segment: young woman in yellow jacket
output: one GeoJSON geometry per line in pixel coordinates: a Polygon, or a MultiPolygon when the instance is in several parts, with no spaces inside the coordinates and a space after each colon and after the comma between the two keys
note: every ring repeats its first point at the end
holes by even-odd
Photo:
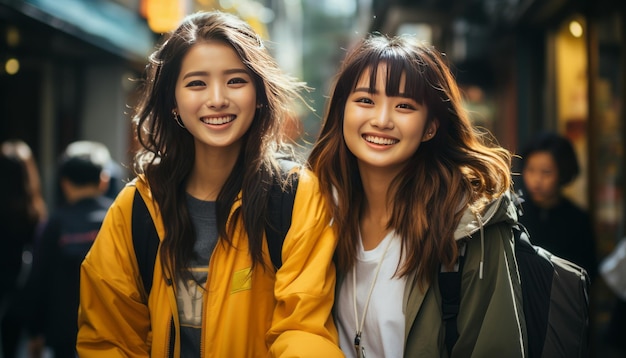
{"type": "Polygon", "coordinates": [[[275,155],[283,146],[282,130],[289,115],[289,102],[299,98],[304,85],[281,72],[256,33],[244,22],[235,16],[218,11],[189,15],[177,29],[165,37],[160,47],[150,57],[143,94],[136,110],[135,122],[140,149],[135,162],[137,178],[122,191],[110,209],[100,232],[81,269],[81,294],[77,350],[81,357],[320,357],[342,356],[331,314],[335,284],[335,269],[332,262],[336,241],[316,178],[307,170],[300,170],[291,226],[282,246],[282,265],[276,272],[270,260],[264,234],[268,216],[267,207],[269,186],[282,175],[275,155]],[[133,197],[138,190],[146,203],[161,240],[150,293],[146,296],[138,269],[131,231],[133,197]]]}

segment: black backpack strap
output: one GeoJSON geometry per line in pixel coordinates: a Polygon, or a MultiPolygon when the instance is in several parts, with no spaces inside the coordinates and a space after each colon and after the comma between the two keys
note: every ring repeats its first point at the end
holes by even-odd
{"type": "Polygon", "coordinates": [[[444,341],[450,356],[452,349],[458,338],[457,320],[461,299],[462,269],[465,259],[465,245],[459,254],[458,263],[458,270],[456,266],[454,271],[445,272],[440,269],[439,276],[439,288],[442,299],[442,318],[444,326],[445,336],[444,341]]]}
{"type": "MultiPolygon", "coordinates": [[[[290,178],[291,183],[283,190],[282,185],[278,182],[273,182],[270,188],[268,204],[268,223],[266,226],[266,235],[271,261],[277,271],[282,265],[282,247],[284,239],[291,225],[292,213],[294,201],[298,183],[298,178],[297,174],[293,173],[290,178]]],[[[281,165],[283,178],[290,174],[290,170],[298,164],[287,160],[278,160],[281,165]]]]}
{"type": "Polygon", "coordinates": [[[519,224],[512,229],[515,236],[515,249],[516,257],[522,289],[523,307],[528,337],[528,341],[529,357],[541,357],[544,348],[545,340],[548,329],[550,313],[552,281],[553,281],[554,267],[548,258],[538,253],[537,249],[532,244],[528,232],[522,224],[518,223],[519,224]]]}
{"type": "Polygon", "coordinates": [[[138,190],[136,190],[134,195],[131,221],[132,231],[132,237],[137,263],[146,295],[146,300],[150,293],[153,277],[155,262],[160,241],[156,228],[145,203],[138,190]]]}

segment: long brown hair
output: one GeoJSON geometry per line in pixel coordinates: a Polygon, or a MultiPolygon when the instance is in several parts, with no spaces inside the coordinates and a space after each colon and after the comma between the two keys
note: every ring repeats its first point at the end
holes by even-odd
{"type": "Polygon", "coordinates": [[[307,89],[304,83],[298,81],[282,72],[259,37],[248,24],[234,15],[215,11],[211,12],[201,12],[187,16],[178,28],[166,36],[158,49],[151,55],[146,70],[147,74],[141,99],[136,108],[135,122],[137,138],[141,146],[136,156],[134,169],[137,174],[145,174],[154,197],[160,208],[164,222],[165,232],[161,250],[161,261],[167,269],[172,262],[174,272],[186,275],[188,271],[188,264],[193,255],[195,235],[185,202],[185,184],[193,165],[195,152],[192,135],[185,129],[178,126],[171,113],[175,106],[175,86],[183,59],[193,45],[206,41],[221,41],[231,46],[237,53],[252,75],[257,94],[258,109],[250,129],[244,136],[242,150],[234,168],[217,197],[217,219],[219,236],[230,244],[237,222],[242,219],[248,238],[253,265],[262,261],[262,241],[266,216],[268,186],[276,176],[278,166],[274,158],[276,152],[288,148],[282,135],[285,120],[290,118],[292,99],[302,99],[301,90],[307,89]],[[242,205],[235,213],[227,229],[226,224],[232,207],[240,191],[242,192],[242,205]]]}
{"type": "Polygon", "coordinates": [[[457,258],[458,249],[453,235],[465,209],[480,210],[484,202],[502,194],[511,187],[510,167],[512,155],[505,149],[490,143],[473,127],[462,105],[460,91],[443,56],[432,47],[410,37],[371,35],[361,41],[348,53],[336,78],[320,135],[309,156],[309,164],[320,179],[322,191],[331,208],[340,239],[337,250],[338,269],[346,273],[354,264],[359,236],[359,222],[364,203],[364,193],[356,159],[346,146],[343,134],[344,109],[348,98],[362,74],[370,70],[370,89],[373,93],[376,86],[376,71],[380,63],[386,63],[386,96],[399,95],[401,77],[406,76],[405,94],[428,107],[428,121],[438,120],[439,125],[435,137],[421,144],[408,163],[393,181],[388,193],[392,195],[393,209],[388,228],[393,228],[402,239],[403,260],[398,269],[398,276],[404,276],[415,271],[420,283],[429,283],[440,265],[451,266],[457,258]]]}

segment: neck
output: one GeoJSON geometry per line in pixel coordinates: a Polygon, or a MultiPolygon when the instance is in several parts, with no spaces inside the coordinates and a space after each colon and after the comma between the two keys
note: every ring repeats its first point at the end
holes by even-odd
{"type": "Polygon", "coordinates": [[[361,170],[361,177],[363,185],[365,200],[364,208],[360,218],[361,237],[364,249],[370,250],[376,247],[382,241],[389,231],[388,227],[392,208],[391,199],[394,195],[389,190],[392,181],[395,176],[383,171],[365,171],[361,170]]]}
{"type": "Polygon", "coordinates": [[[561,197],[559,196],[555,196],[553,197],[540,200],[536,200],[535,199],[534,204],[543,209],[549,209],[553,208],[558,205],[561,199],[561,197]]]}
{"type": "Polygon", "coordinates": [[[186,189],[189,194],[198,199],[210,201],[215,201],[224,184],[234,168],[239,153],[232,151],[225,152],[223,151],[198,151],[197,149],[196,153],[194,166],[191,172],[188,180],[186,189]]]}

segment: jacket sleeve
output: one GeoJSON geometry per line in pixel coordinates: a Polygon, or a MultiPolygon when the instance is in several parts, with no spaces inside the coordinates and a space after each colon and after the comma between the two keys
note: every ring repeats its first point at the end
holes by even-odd
{"type": "Polygon", "coordinates": [[[485,228],[484,241],[477,236],[468,242],[466,260],[463,270],[461,301],[457,320],[459,336],[458,340],[452,350],[452,357],[468,356],[466,352],[472,352],[471,357],[497,356],[502,357],[523,357],[527,355],[526,328],[523,314],[521,285],[514,255],[514,247],[513,236],[509,225],[502,223],[485,228]],[[478,276],[481,256],[481,248],[484,248],[484,264],[483,277],[478,276]]]}
{"type": "Polygon", "coordinates": [[[77,350],[80,357],[149,357],[150,319],[148,308],[143,301],[138,285],[140,281],[132,244],[131,225],[132,204],[135,186],[126,186],[109,209],[95,242],[81,265],[80,302],[78,323],[77,350]]]}
{"type": "Polygon", "coordinates": [[[269,357],[344,357],[338,345],[338,334],[332,318],[331,311],[334,300],[335,280],[335,268],[332,260],[336,244],[336,235],[330,224],[330,220],[316,180],[310,172],[302,170],[294,203],[291,227],[284,241],[282,254],[283,264],[276,274],[275,295],[277,303],[273,316],[272,326],[265,337],[270,348],[269,357]]]}

